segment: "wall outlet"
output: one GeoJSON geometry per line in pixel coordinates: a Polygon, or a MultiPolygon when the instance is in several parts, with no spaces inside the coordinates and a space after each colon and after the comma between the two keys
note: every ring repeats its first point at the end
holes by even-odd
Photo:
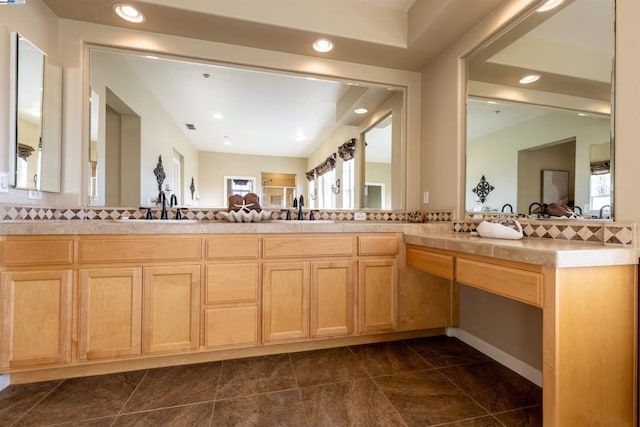
{"type": "Polygon", "coordinates": [[[28,194],[28,198],[30,199],[41,200],[42,198],[42,192],[37,190],[29,190],[28,194]]]}
{"type": "Polygon", "coordinates": [[[9,189],[8,177],[8,173],[6,172],[0,172],[0,192],[8,193],[9,189]]]}
{"type": "Polygon", "coordinates": [[[424,192],[423,193],[423,204],[428,204],[429,202],[429,193],[430,192],[426,191],[424,192]]]}
{"type": "Polygon", "coordinates": [[[355,213],[354,214],[354,220],[361,221],[366,220],[366,213],[362,212],[357,212],[355,213]]]}

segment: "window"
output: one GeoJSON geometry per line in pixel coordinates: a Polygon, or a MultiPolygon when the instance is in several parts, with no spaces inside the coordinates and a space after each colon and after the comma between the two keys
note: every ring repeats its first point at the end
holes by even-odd
{"type": "Polygon", "coordinates": [[[224,179],[225,184],[224,189],[224,195],[225,201],[228,201],[229,196],[236,194],[240,195],[244,197],[248,193],[254,192],[255,186],[256,177],[230,176],[225,176],[224,179]]]}
{"type": "Polygon", "coordinates": [[[348,161],[343,161],[342,165],[343,171],[342,175],[341,190],[343,199],[342,204],[342,208],[347,209],[353,209],[355,205],[354,204],[354,179],[355,177],[354,160],[352,159],[348,161]]]}
{"type": "Polygon", "coordinates": [[[598,210],[604,206],[611,204],[611,172],[606,172],[608,173],[594,174],[590,175],[590,204],[591,210],[598,210]]]}

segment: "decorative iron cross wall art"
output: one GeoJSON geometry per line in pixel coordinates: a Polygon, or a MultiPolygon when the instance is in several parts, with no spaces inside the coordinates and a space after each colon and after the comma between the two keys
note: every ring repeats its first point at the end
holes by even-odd
{"type": "Polygon", "coordinates": [[[484,203],[489,193],[495,189],[486,179],[483,174],[480,181],[472,191],[478,196],[481,203],[484,203]]]}

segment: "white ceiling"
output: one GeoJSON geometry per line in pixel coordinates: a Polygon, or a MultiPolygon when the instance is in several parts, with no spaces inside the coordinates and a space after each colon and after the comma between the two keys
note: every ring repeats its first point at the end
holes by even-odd
{"type": "MultiPolygon", "coordinates": [[[[357,115],[351,111],[356,107],[364,106],[372,112],[382,103],[397,92],[386,87],[360,86],[367,91],[342,117],[337,117],[336,106],[342,94],[352,86],[354,82],[340,82],[287,74],[277,74],[262,71],[167,59],[150,59],[143,56],[110,51],[92,50],[92,57],[99,55],[105,60],[123,55],[132,71],[173,120],[175,124],[197,150],[286,157],[307,158],[329,134],[341,125],[357,125],[369,115],[357,115]],[[195,125],[195,130],[188,129],[186,123],[195,125]],[[223,118],[215,118],[217,113],[223,118]]],[[[117,94],[126,102],[127,94],[117,94]]],[[[152,123],[153,118],[142,118],[152,123]]],[[[336,146],[344,141],[336,141],[336,146]]]]}
{"type": "MultiPolygon", "coordinates": [[[[541,73],[540,83],[551,73],[564,79],[562,83],[568,87],[574,79],[589,82],[601,82],[609,87],[611,79],[611,70],[614,47],[613,32],[614,13],[612,0],[575,0],[564,8],[487,59],[491,63],[513,67],[517,70],[541,73]]],[[[553,111],[537,105],[502,102],[488,105],[487,100],[470,99],[467,104],[467,134],[469,141],[534,118],[553,111]]],[[[541,90],[544,95],[544,88],[536,88],[534,83],[531,88],[541,90]]],[[[554,106],[550,97],[547,106],[554,106]]],[[[512,85],[504,81],[502,84],[512,85]]]]}
{"type": "Polygon", "coordinates": [[[400,11],[407,12],[412,7],[416,0],[350,0],[352,1],[382,7],[389,9],[402,10],[400,11]]]}

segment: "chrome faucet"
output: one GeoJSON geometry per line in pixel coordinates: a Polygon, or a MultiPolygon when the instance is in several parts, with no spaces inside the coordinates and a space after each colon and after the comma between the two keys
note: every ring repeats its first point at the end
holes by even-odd
{"type": "Polygon", "coordinates": [[[606,208],[608,208],[611,215],[611,205],[604,205],[600,208],[599,213],[599,218],[602,219],[604,218],[603,213],[606,208]]]}

